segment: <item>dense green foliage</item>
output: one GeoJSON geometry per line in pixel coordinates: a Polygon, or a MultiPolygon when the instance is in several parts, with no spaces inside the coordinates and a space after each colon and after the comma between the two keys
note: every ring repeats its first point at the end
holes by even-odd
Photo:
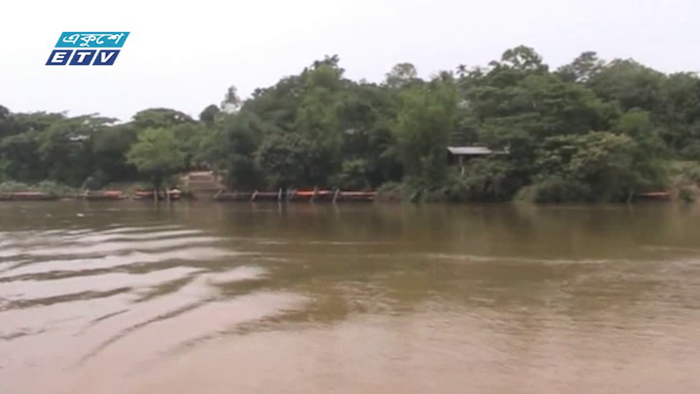
{"type": "Polygon", "coordinates": [[[138,136],[138,140],[132,145],[126,155],[127,163],[134,165],[139,172],[148,176],[156,188],[160,188],[164,180],[176,173],[182,166],[185,161],[185,156],[179,148],[175,137],[177,133],[165,128],[147,128],[138,136]]]}
{"type": "Polygon", "coordinates": [[[380,84],[347,80],[336,56],[317,61],[297,75],[286,77],[273,86],[256,90],[248,100],[240,100],[234,86],[228,89],[221,104],[206,106],[197,120],[175,110],[158,108],[141,111],[125,124],[97,116],[70,117],[53,113],[13,113],[0,105],[0,180],[34,184],[47,180],[75,187],[98,188],[113,182],[147,180],[158,186],[178,172],[206,166],[222,174],[232,189],[307,187],[337,187],[348,189],[384,188],[409,199],[467,201],[505,201],[518,195],[537,201],[626,201],[642,192],[663,189],[671,184],[667,166],[672,161],[700,161],[700,78],[692,73],[664,74],[630,60],[601,61],[594,52],[586,52],[569,64],[553,71],[533,49],[522,46],[505,51],[501,59],[483,67],[458,66],[454,71],[442,71],[428,80],[420,79],[414,66],[405,62],[394,67],[380,84]],[[509,154],[466,159],[462,168],[449,164],[447,145],[483,145],[509,154]]]}

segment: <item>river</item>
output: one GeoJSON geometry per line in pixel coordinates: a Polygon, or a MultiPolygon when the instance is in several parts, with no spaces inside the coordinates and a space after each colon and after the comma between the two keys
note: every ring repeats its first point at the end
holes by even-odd
{"type": "Polygon", "coordinates": [[[79,202],[0,203],[0,393],[100,394],[105,393],[566,393],[700,393],[700,207],[665,204],[636,206],[548,207],[508,205],[259,204],[225,203],[79,202]]]}

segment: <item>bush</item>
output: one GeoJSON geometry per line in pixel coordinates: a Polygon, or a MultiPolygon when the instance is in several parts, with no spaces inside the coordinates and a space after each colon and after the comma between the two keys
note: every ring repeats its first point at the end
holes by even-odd
{"type": "Polygon", "coordinates": [[[86,179],[81,186],[81,189],[94,190],[99,190],[101,187],[101,182],[99,182],[96,178],[91,176],[86,179]]]}
{"type": "Polygon", "coordinates": [[[12,181],[8,181],[6,182],[0,183],[0,192],[4,192],[7,193],[25,191],[30,190],[30,186],[26,184],[19,182],[12,181]]]}
{"type": "Polygon", "coordinates": [[[393,182],[386,183],[379,188],[377,192],[377,200],[384,201],[428,202],[434,202],[446,200],[444,188],[430,188],[414,180],[399,183],[393,182]]]}
{"type": "Polygon", "coordinates": [[[683,178],[684,178],[689,181],[698,184],[700,184],[700,166],[698,165],[688,165],[683,168],[682,173],[683,178]]]}
{"type": "Polygon", "coordinates": [[[670,165],[673,175],[673,182],[671,186],[676,192],[679,199],[685,202],[692,202],[696,200],[698,193],[698,186],[700,186],[700,166],[695,162],[690,161],[686,162],[672,162],[670,165]]]}
{"type": "Polygon", "coordinates": [[[518,199],[539,203],[553,203],[574,202],[591,201],[591,194],[589,186],[580,182],[565,179],[558,177],[550,177],[522,189],[518,194],[518,199]]]}
{"type": "Polygon", "coordinates": [[[44,181],[36,185],[28,185],[23,183],[11,181],[0,184],[0,192],[8,193],[21,192],[39,192],[54,195],[66,195],[75,194],[79,191],[68,186],[51,181],[44,181]]]}
{"type": "Polygon", "coordinates": [[[113,182],[115,183],[110,183],[101,188],[107,190],[122,190],[127,193],[131,194],[137,190],[149,190],[153,189],[153,185],[148,182],[113,182]]]}
{"type": "Polygon", "coordinates": [[[688,203],[692,203],[696,200],[696,196],[694,192],[691,188],[687,187],[684,187],[679,190],[679,198],[683,201],[688,203]]]}
{"type": "Polygon", "coordinates": [[[464,175],[455,168],[450,174],[444,188],[445,199],[455,202],[473,201],[482,202],[505,201],[512,199],[521,182],[513,176],[513,172],[509,163],[498,159],[477,159],[470,162],[464,169],[464,175]]]}
{"type": "Polygon", "coordinates": [[[410,188],[406,183],[398,182],[388,182],[379,187],[377,191],[377,200],[384,201],[402,201],[410,199],[411,192],[410,188]]]}
{"type": "Polygon", "coordinates": [[[341,172],[335,176],[332,182],[340,188],[347,190],[362,190],[371,188],[367,178],[367,161],[360,159],[357,160],[352,160],[344,162],[342,164],[341,172]]]}
{"type": "Polygon", "coordinates": [[[61,184],[51,181],[43,181],[36,186],[36,189],[40,192],[55,195],[64,195],[75,194],[79,191],[74,188],[61,184]]]}

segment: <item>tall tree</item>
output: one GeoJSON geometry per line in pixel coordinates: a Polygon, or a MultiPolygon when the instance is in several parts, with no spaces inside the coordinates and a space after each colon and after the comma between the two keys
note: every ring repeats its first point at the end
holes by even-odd
{"type": "Polygon", "coordinates": [[[391,88],[401,88],[406,87],[413,83],[417,82],[418,78],[417,71],[416,67],[410,63],[401,63],[394,66],[390,72],[386,74],[385,81],[386,85],[391,88]]]}
{"type": "Polygon", "coordinates": [[[163,108],[151,108],[139,112],[134,115],[132,122],[137,129],[141,130],[149,128],[166,128],[186,123],[192,123],[195,121],[190,117],[182,112],[171,109],[163,108]]]}
{"type": "Polygon", "coordinates": [[[131,148],[127,154],[127,162],[135,166],[141,174],[151,181],[156,190],[161,190],[166,179],[173,175],[183,168],[184,156],[180,151],[179,147],[172,131],[168,129],[159,128],[159,129],[150,128],[144,130],[139,133],[137,141],[131,148]]]}
{"type": "Polygon", "coordinates": [[[407,90],[401,94],[401,105],[394,128],[398,149],[407,176],[414,182],[430,188],[440,185],[446,175],[447,158],[446,149],[449,136],[455,125],[455,116],[457,105],[457,90],[456,85],[437,80],[428,88],[417,87],[407,90]]]}
{"type": "Polygon", "coordinates": [[[200,122],[204,123],[207,127],[211,127],[214,125],[216,118],[221,111],[217,106],[212,104],[208,106],[200,113],[199,118],[200,122]]]}

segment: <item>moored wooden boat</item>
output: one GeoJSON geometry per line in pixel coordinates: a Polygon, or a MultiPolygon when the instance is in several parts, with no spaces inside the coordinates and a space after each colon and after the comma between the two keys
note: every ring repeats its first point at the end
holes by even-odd
{"type": "Polygon", "coordinates": [[[658,191],[656,192],[652,192],[642,193],[638,195],[638,199],[639,198],[646,200],[660,200],[662,201],[671,200],[671,195],[669,192],[663,191],[658,191]]]}
{"type": "Polygon", "coordinates": [[[212,198],[216,201],[249,201],[254,193],[244,192],[219,192],[212,198]]]}
{"type": "Polygon", "coordinates": [[[268,191],[255,191],[251,192],[241,191],[225,191],[221,190],[212,198],[216,201],[282,201],[285,197],[281,190],[276,192],[268,191]]]}
{"type": "Polygon", "coordinates": [[[84,194],[83,198],[87,200],[119,200],[127,198],[127,195],[123,191],[117,190],[104,190],[100,191],[89,191],[84,194]]]}
{"type": "Polygon", "coordinates": [[[328,190],[321,190],[315,189],[313,190],[295,190],[291,192],[288,199],[291,201],[301,201],[324,202],[322,201],[331,202],[334,200],[334,196],[336,195],[336,191],[328,190]]]}
{"type": "Polygon", "coordinates": [[[216,201],[294,201],[317,202],[341,202],[346,201],[369,202],[374,201],[377,193],[373,191],[351,191],[329,190],[315,190],[288,190],[286,193],[279,189],[277,192],[269,191],[256,191],[252,192],[230,191],[221,191],[212,198],[216,201]]]}
{"type": "Polygon", "coordinates": [[[370,191],[349,191],[345,192],[339,192],[339,200],[344,201],[369,202],[374,201],[378,192],[370,191]]]}
{"type": "MultiPolygon", "coordinates": [[[[153,200],[156,198],[154,195],[154,190],[138,189],[132,193],[131,198],[137,200],[153,200]]],[[[171,201],[178,200],[181,198],[182,193],[176,189],[172,189],[167,192],[171,201]]],[[[157,193],[157,199],[160,200],[166,200],[168,199],[165,193],[161,191],[157,193]]]]}
{"type": "Polygon", "coordinates": [[[148,190],[138,189],[140,190],[136,190],[131,194],[132,199],[140,200],[145,199],[149,199],[153,200],[154,198],[154,191],[152,190],[148,190]]]}

